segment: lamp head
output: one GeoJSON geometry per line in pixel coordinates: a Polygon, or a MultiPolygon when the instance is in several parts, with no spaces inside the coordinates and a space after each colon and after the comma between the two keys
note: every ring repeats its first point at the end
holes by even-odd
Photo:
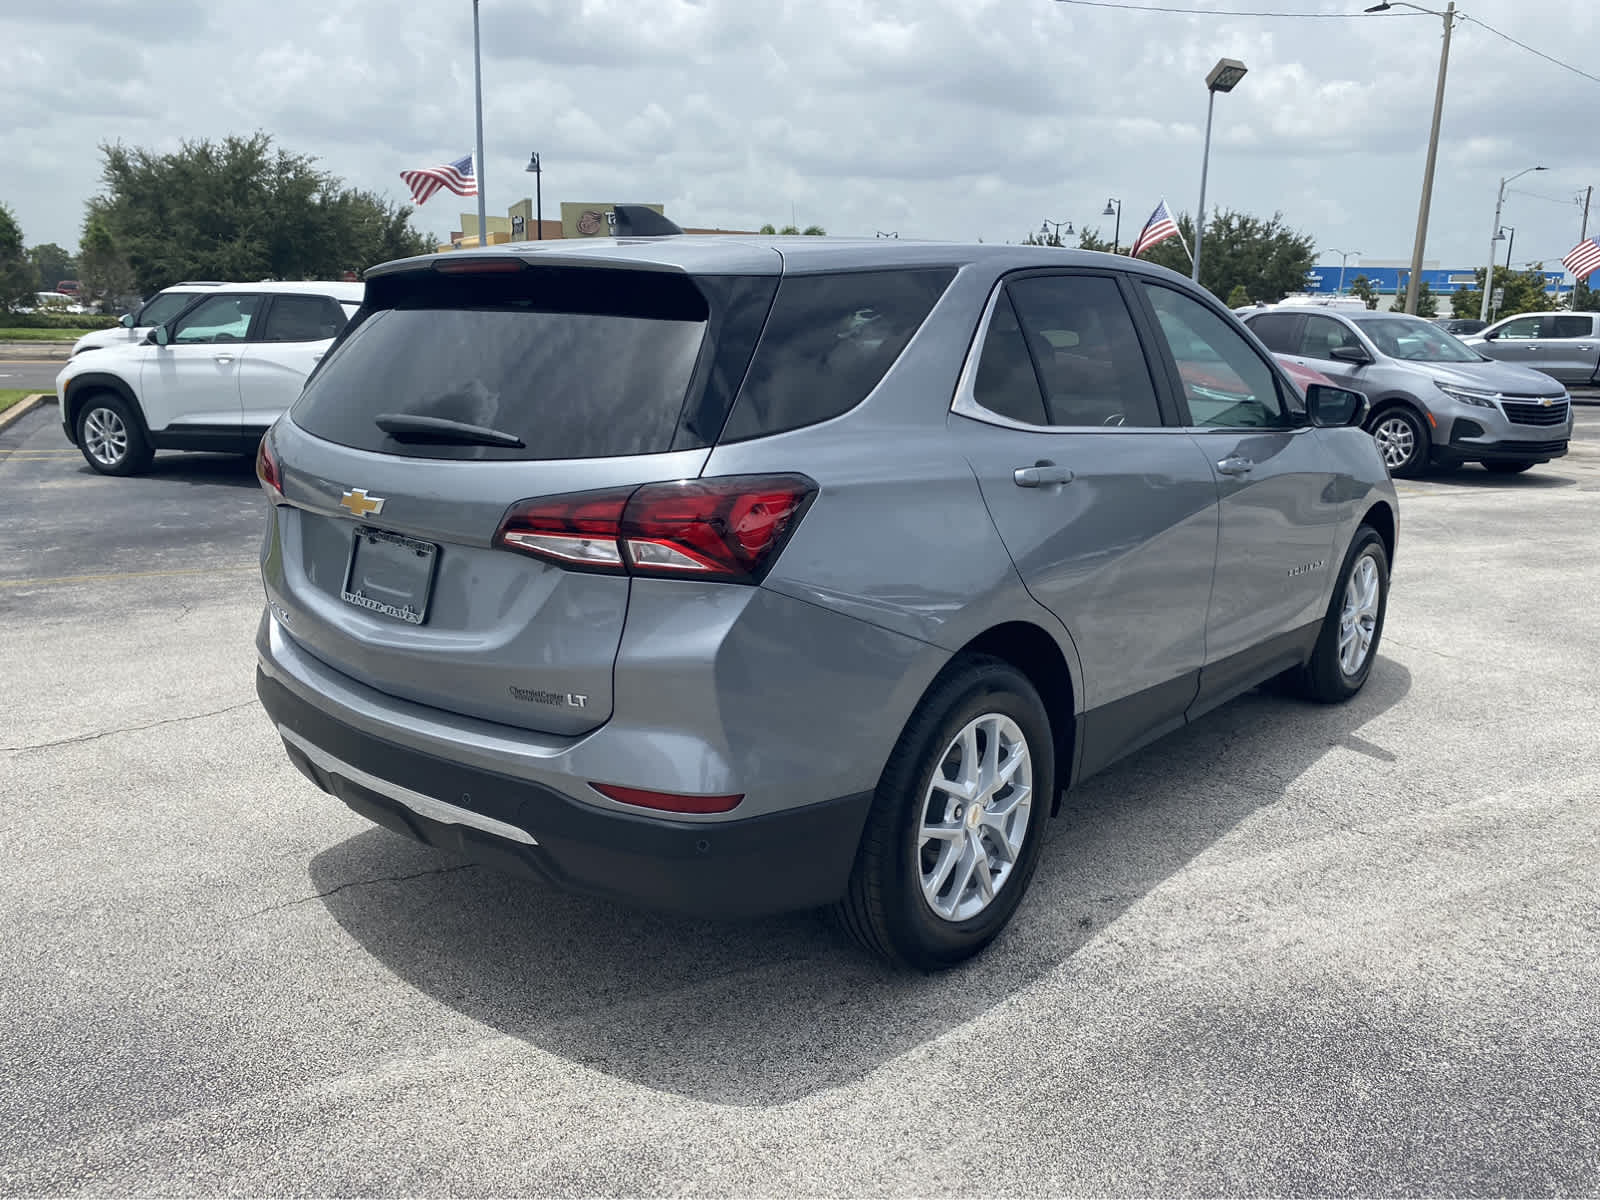
{"type": "Polygon", "coordinates": [[[1248,71],[1245,65],[1238,60],[1222,58],[1206,77],[1206,85],[1211,92],[1231,92],[1248,71]]]}

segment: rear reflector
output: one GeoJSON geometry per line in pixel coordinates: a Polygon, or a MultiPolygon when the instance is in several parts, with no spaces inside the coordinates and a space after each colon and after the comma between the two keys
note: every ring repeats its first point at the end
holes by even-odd
{"type": "Polygon", "coordinates": [[[282,489],[281,476],[278,464],[268,445],[267,438],[264,434],[258,446],[256,461],[256,473],[263,489],[274,504],[286,502],[282,489]]]}
{"type": "Polygon", "coordinates": [[[759,582],[776,559],[817,490],[814,481],[799,475],[713,478],[519,501],[504,517],[494,543],[573,568],[651,576],[689,577],[747,583],[759,582]]]}
{"type": "Polygon", "coordinates": [[[604,796],[624,804],[656,810],[688,814],[711,814],[731,811],[743,800],[743,794],[718,796],[673,794],[590,782],[589,786],[604,796]]]}

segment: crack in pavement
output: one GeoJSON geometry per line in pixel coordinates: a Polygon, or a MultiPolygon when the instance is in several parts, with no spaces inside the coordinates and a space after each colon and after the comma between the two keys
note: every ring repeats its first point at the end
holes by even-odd
{"type": "Polygon", "coordinates": [[[258,705],[259,701],[253,698],[247,701],[202,713],[162,719],[142,725],[109,729],[36,744],[17,746],[0,746],[0,752],[15,754],[48,749],[71,744],[90,741],[117,734],[143,731],[163,726],[214,717],[258,705]]]}
{"type": "Polygon", "coordinates": [[[438,876],[477,868],[479,864],[470,862],[397,876],[386,876],[351,881],[312,895],[283,902],[226,922],[230,924],[245,922],[260,916],[298,906],[326,898],[353,887],[369,886],[374,884],[403,882],[431,876],[438,876]]]}

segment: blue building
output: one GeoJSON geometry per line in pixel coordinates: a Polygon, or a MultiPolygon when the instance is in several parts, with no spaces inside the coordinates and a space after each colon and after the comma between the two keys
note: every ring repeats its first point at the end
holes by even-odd
{"type": "MultiPolygon", "coordinates": [[[[1348,293],[1356,276],[1365,275],[1378,294],[1394,294],[1402,290],[1410,271],[1409,266],[1359,266],[1351,264],[1344,267],[1344,292],[1348,293]]],[[[1448,295],[1457,291],[1473,289],[1476,282],[1475,267],[1448,269],[1423,269],[1422,277],[1434,295],[1448,295]]],[[[1314,295],[1331,295],[1337,292],[1341,269],[1335,264],[1314,267],[1306,275],[1305,292],[1314,295]]],[[[1563,270],[1543,271],[1546,281],[1546,291],[1554,298],[1563,295],[1565,275],[1563,270]]],[[[1497,277],[1503,268],[1496,265],[1497,277]]]]}

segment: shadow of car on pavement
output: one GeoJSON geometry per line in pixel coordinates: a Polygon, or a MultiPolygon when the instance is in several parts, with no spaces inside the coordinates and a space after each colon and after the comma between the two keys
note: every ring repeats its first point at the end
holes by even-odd
{"type": "Polygon", "coordinates": [[[1383,765],[1396,756],[1357,733],[1408,695],[1411,674],[1394,660],[1380,657],[1363,693],[1344,706],[1322,707],[1253,691],[1094,778],[1067,796],[1027,899],[1009,930],[978,960],[929,976],[892,968],[861,951],[822,914],[801,914],[737,924],[681,919],[563,893],[531,880],[497,875],[375,827],[322,851],[308,865],[312,882],[333,919],[379,961],[412,986],[471,1019],[580,1065],[653,1088],[717,1104],[763,1106],[785,1103],[853,1080],[987,1012],[1056,969],[1164,881],[1178,873],[1256,812],[1281,801],[1290,785],[1333,747],[1353,751],[1383,765]],[[396,888],[359,886],[379,879],[406,881],[396,888]]]}

